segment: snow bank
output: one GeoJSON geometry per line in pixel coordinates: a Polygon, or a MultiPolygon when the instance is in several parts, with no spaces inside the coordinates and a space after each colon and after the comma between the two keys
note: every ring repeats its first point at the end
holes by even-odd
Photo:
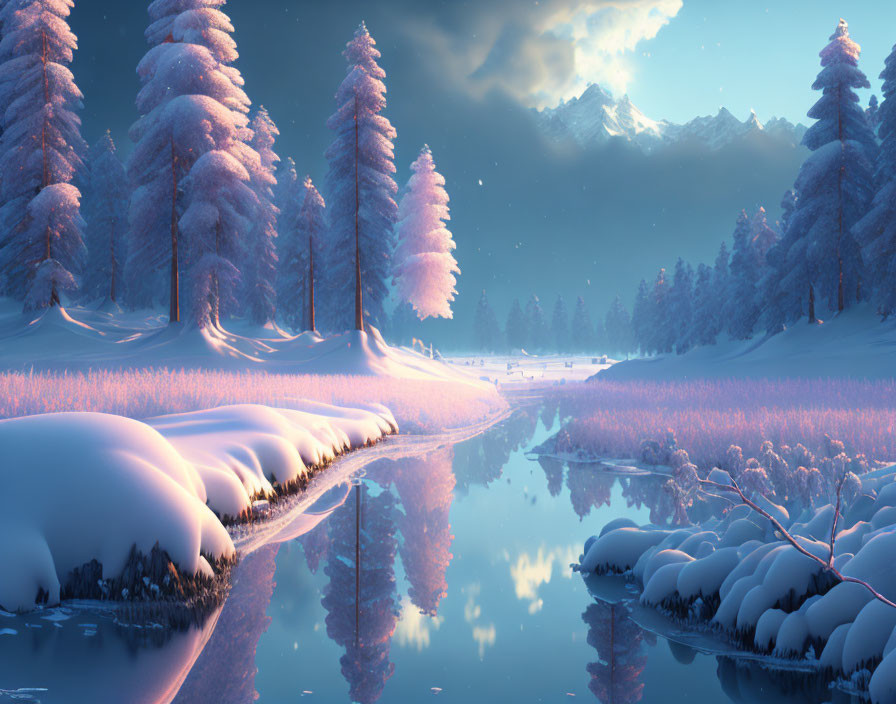
{"type": "MultiPolygon", "coordinates": [[[[767,520],[741,505],[720,518],[709,519],[702,525],[671,531],[655,526],[633,527],[625,522],[607,526],[599,535],[588,538],[578,569],[585,573],[624,574],[641,586],[640,603],[652,606],[689,628],[714,630],[741,648],[782,658],[795,658],[847,679],[864,670],[871,670],[871,694],[874,702],[891,701],[896,687],[896,609],[874,598],[863,586],[841,581],[817,562],[802,554],[770,529],[767,520]]],[[[834,544],[835,563],[844,575],[864,580],[889,599],[896,599],[896,529],[891,508],[896,491],[875,476],[867,483],[839,525],[834,544]]],[[[826,561],[830,547],[825,541],[834,512],[829,505],[799,515],[799,522],[782,513],[781,522],[804,549],[826,561]]]]}
{"type": "Polygon", "coordinates": [[[253,500],[305,485],[311,471],[347,450],[372,443],[397,430],[396,422],[386,408],[346,409],[308,402],[300,411],[241,405],[152,419],[146,423],[117,416],[87,412],[38,415],[0,421],[0,480],[9,499],[0,515],[0,607],[11,611],[32,608],[39,597],[56,604],[74,572],[97,560],[103,580],[118,577],[132,556],[132,548],[147,557],[157,544],[184,575],[214,576],[208,559],[233,558],[234,546],[218,516],[234,517],[249,511],[253,500]]]}

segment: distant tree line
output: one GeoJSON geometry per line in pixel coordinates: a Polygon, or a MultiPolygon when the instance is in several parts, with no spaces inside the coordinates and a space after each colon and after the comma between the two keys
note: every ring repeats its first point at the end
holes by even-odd
{"type": "Polygon", "coordinates": [[[635,351],[631,317],[620,297],[616,297],[603,317],[592,318],[583,297],[578,297],[571,315],[562,296],[557,297],[549,319],[537,296],[533,294],[523,309],[518,298],[512,302],[503,330],[484,290],[482,291],[474,317],[474,342],[477,350],[493,353],[521,351],[538,354],[603,354],[626,356],[635,351]]]}
{"type": "Polygon", "coordinates": [[[778,223],[770,225],[763,207],[750,217],[743,210],[737,219],[730,248],[723,242],[713,266],[700,263],[696,269],[679,258],[672,277],[662,268],[651,286],[642,279],[636,295],[632,324],[636,346],[644,353],[682,353],[695,346],[715,344],[722,335],[741,341],[762,333],[775,334],[803,319],[811,324],[863,302],[870,303],[884,319],[896,309],[896,47],[887,59],[882,73],[884,101],[873,97],[864,111],[854,90],[871,86],[858,66],[860,47],[850,39],[847,23],[841,19],[829,42],[820,53],[822,69],[812,87],[823,94],[807,114],[816,120],[806,133],[802,143],[812,152],[801,168],[793,188],[785,193],[781,204],[782,216],[778,223]]]}

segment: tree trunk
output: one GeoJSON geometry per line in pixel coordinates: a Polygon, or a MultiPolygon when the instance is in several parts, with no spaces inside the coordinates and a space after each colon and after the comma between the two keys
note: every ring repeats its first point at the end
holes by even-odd
{"type": "MultiPolygon", "coordinates": [[[[211,308],[212,324],[216,327],[220,327],[220,297],[219,280],[217,271],[213,272],[212,291],[212,304],[211,308]]],[[[215,230],[215,252],[217,257],[220,257],[220,237],[221,227],[220,220],[217,220],[215,230]]]]}
{"type": "Polygon", "coordinates": [[[316,330],[315,315],[314,286],[314,270],[313,247],[313,233],[309,230],[309,297],[308,304],[309,326],[310,331],[314,332],[316,330]]]}
{"type": "MultiPolygon", "coordinates": [[[[42,48],[41,58],[43,83],[43,94],[45,105],[49,106],[50,102],[49,85],[49,78],[47,68],[49,50],[46,30],[41,30],[42,48]]],[[[49,186],[51,181],[47,145],[47,124],[45,116],[42,126],[41,133],[42,167],[42,173],[41,190],[49,186]]],[[[49,225],[45,232],[45,261],[52,259],[51,243],[52,237],[49,225]]],[[[60,305],[60,300],[56,289],[55,280],[51,285],[50,306],[60,305]]]]}
{"type": "Polygon", "coordinates": [[[177,173],[177,159],[173,137],[171,137],[171,170],[172,178],[171,209],[171,256],[169,324],[180,323],[179,279],[178,248],[177,190],[178,186],[177,173]]]}
{"type": "Polygon", "coordinates": [[[811,325],[817,322],[815,311],[815,300],[814,287],[810,282],[808,293],[809,294],[808,301],[808,320],[811,325]]]}
{"type": "Polygon", "coordinates": [[[363,305],[361,274],[359,214],[360,209],[359,194],[359,164],[360,158],[357,98],[355,98],[354,115],[355,159],[355,260],[356,267],[355,276],[356,281],[355,300],[355,329],[364,332],[363,305]]]}

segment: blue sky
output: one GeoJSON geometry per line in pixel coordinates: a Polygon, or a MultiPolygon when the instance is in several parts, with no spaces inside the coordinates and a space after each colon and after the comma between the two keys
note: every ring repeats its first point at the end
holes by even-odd
{"type": "Polygon", "coordinates": [[[819,70],[818,55],[841,16],[848,21],[852,37],[862,46],[861,66],[879,97],[880,82],[877,77],[896,40],[896,3],[882,1],[786,0],[759,2],[741,0],[684,0],[682,8],[653,39],[642,41],[630,56],[632,78],[627,91],[634,102],[650,117],[685,121],[696,115],[713,113],[723,104],[742,120],[754,108],[763,120],[773,115],[809,122],[805,115],[817,96],[809,87],[819,70]]]}

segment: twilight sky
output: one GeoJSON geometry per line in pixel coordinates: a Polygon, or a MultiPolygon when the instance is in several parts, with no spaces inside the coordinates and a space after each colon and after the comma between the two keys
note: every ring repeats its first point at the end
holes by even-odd
{"type": "MultiPolygon", "coordinates": [[[[559,292],[568,300],[579,294],[601,315],[617,291],[630,303],[639,277],[652,278],[659,266],[672,267],[679,254],[695,262],[711,260],[722,238],[728,238],[739,210],[764,204],[774,216],[783,191],[791,185],[803,156],[799,151],[735,147],[716,153],[681,150],[649,157],[619,145],[570,155],[544,140],[533,125],[527,109],[577,95],[590,80],[625,93],[650,117],[683,121],[727,107],[742,120],[754,108],[762,121],[773,115],[806,122],[805,113],[817,97],[809,88],[818,70],[818,54],[842,14],[849,22],[852,35],[863,46],[862,67],[878,91],[877,75],[896,38],[896,4],[883,0],[785,0],[403,0],[230,0],[224,9],[233,21],[247,93],[255,104],[265,104],[282,132],[277,151],[321,184],[325,172],[324,151],[331,137],[323,124],[333,108],[333,95],[346,69],[340,52],[360,20],[364,18],[382,53],[389,93],[387,115],[398,131],[396,158],[400,186],[408,179],[408,166],[423,143],[429,143],[447,181],[462,274],[456,310],[465,327],[482,287],[487,289],[502,322],[511,299],[537,293],[549,309],[559,292]]],[[[127,128],[135,118],[136,65],[145,50],[146,3],[139,0],[77,0],[70,22],[81,44],[72,70],[85,96],[84,135],[92,143],[108,126],[124,154],[128,152],[127,128]]],[[[448,336],[453,327],[441,324],[427,330],[438,340],[448,336]]]]}

